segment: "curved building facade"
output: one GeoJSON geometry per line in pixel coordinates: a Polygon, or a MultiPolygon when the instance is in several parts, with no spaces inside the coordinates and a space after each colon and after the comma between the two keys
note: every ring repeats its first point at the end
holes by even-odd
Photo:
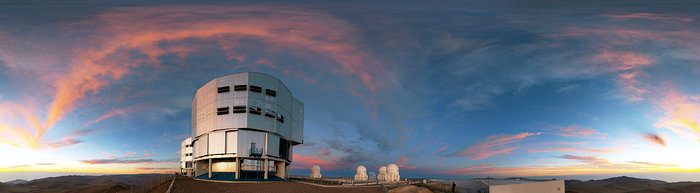
{"type": "Polygon", "coordinates": [[[277,78],[261,73],[250,72],[227,75],[211,80],[197,90],[192,102],[192,134],[194,177],[217,180],[253,180],[284,179],[288,178],[289,165],[292,161],[292,147],[303,143],[303,126],[304,106],[302,102],[294,97],[288,88],[277,78]]]}

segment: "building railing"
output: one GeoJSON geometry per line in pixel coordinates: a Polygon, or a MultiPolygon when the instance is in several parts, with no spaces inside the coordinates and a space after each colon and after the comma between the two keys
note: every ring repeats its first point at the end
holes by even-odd
{"type": "Polygon", "coordinates": [[[249,153],[250,156],[254,157],[258,157],[262,156],[263,152],[263,148],[259,148],[251,147],[249,153]]]}

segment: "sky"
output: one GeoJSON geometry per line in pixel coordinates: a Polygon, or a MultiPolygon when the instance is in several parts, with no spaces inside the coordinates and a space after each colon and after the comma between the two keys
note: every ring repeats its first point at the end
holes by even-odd
{"type": "Polygon", "coordinates": [[[178,167],[180,141],[191,135],[191,100],[196,89],[213,78],[227,74],[252,71],[278,76],[305,105],[304,144],[294,147],[292,175],[308,175],[311,165],[319,165],[324,176],[352,176],[359,164],[373,171],[392,162],[399,165],[402,177],[421,177],[455,179],[517,176],[574,179],[593,179],[623,175],[674,181],[700,181],[700,39],[699,3],[691,1],[636,1],[632,3],[601,1],[572,2],[552,1],[381,1],[340,2],[318,1],[285,2],[177,1],[119,1],[109,2],[24,1],[0,3],[0,153],[0,181],[70,174],[122,174],[175,172],[178,167]]]}

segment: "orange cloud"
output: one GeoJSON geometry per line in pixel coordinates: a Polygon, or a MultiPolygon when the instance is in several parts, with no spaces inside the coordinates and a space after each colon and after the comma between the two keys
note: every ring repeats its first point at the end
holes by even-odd
{"type": "Polygon", "coordinates": [[[655,123],[655,127],[660,128],[665,128],[684,138],[695,140],[700,142],[700,96],[695,96],[682,93],[675,90],[668,90],[656,105],[662,113],[661,118],[655,123]]]}
{"type": "Polygon", "coordinates": [[[506,145],[514,143],[524,138],[536,135],[540,135],[542,133],[521,133],[516,135],[510,136],[491,136],[484,142],[479,143],[457,153],[456,155],[464,157],[468,157],[473,160],[478,160],[487,158],[491,157],[495,155],[503,154],[507,154],[518,148],[516,147],[503,147],[506,145]]]}
{"type": "MultiPolygon", "coordinates": [[[[215,42],[231,59],[246,60],[245,55],[235,54],[240,38],[247,38],[260,40],[268,46],[270,52],[286,52],[298,54],[313,52],[333,61],[338,65],[318,64],[309,64],[323,72],[328,72],[357,79],[366,91],[373,93],[385,87],[391,80],[372,55],[361,50],[354,43],[356,29],[330,15],[315,11],[285,7],[257,6],[198,6],[160,6],[158,7],[136,7],[113,9],[96,16],[94,20],[80,25],[89,25],[95,29],[95,35],[76,43],[73,50],[74,56],[63,56],[70,59],[67,72],[60,72],[59,79],[46,81],[55,89],[48,111],[48,115],[42,120],[34,116],[25,116],[25,120],[31,123],[31,127],[12,127],[5,125],[3,130],[23,137],[22,142],[3,142],[15,144],[25,144],[33,149],[39,148],[44,134],[67,114],[79,106],[79,102],[91,93],[96,93],[130,73],[133,68],[145,65],[160,66],[159,58],[168,54],[174,54],[182,58],[190,54],[200,52],[201,46],[193,45],[182,46],[189,40],[195,39],[215,42]],[[25,131],[34,130],[30,138],[23,132],[17,132],[18,128],[25,131]],[[142,53],[146,57],[136,58],[128,53],[142,53]]],[[[120,113],[115,112],[85,123],[87,126],[120,113]]],[[[308,81],[316,81],[300,72],[285,72],[302,78],[308,81]]],[[[22,68],[21,60],[13,60],[11,67],[22,68]]],[[[270,61],[260,60],[257,64],[269,66],[274,64],[270,61]]],[[[3,58],[19,58],[10,56],[18,54],[2,52],[3,58]]]]}

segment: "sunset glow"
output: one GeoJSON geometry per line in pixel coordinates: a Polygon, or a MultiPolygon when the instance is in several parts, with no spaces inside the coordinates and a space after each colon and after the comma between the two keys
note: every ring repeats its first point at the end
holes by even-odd
{"type": "Polygon", "coordinates": [[[672,3],[650,12],[648,5],[552,5],[547,8],[525,3],[500,3],[477,5],[381,2],[384,6],[361,5],[351,6],[332,2],[282,3],[217,3],[198,4],[116,3],[34,5],[28,3],[0,4],[0,151],[9,156],[0,156],[0,182],[13,179],[16,174],[41,172],[103,174],[168,173],[178,171],[179,143],[191,134],[191,104],[194,91],[213,77],[246,71],[262,72],[280,78],[305,105],[304,142],[293,150],[292,174],[306,174],[312,165],[319,165],[327,176],[350,175],[360,163],[372,171],[395,162],[405,177],[465,178],[491,176],[536,176],[578,178],[589,175],[690,174],[700,182],[700,25],[696,11],[672,3]]]}

